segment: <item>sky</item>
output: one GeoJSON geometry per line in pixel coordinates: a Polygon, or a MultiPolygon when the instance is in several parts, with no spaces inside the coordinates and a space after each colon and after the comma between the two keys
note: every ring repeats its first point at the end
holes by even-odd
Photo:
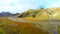
{"type": "Polygon", "coordinates": [[[56,7],[60,7],[60,0],[0,0],[0,12],[4,12],[3,11],[7,12],[16,13],[20,13],[25,11],[26,10],[31,9],[35,9],[43,7],[43,8],[47,8],[56,7]]]}

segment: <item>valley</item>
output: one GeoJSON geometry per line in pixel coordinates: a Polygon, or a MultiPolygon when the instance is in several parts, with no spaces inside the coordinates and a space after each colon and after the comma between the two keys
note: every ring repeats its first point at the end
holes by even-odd
{"type": "MultiPolygon", "coordinates": [[[[22,18],[15,18],[7,17],[3,17],[5,18],[0,18],[1,19],[0,22],[1,26],[0,24],[0,33],[5,33],[6,34],[6,33],[11,34],[15,34],[13,33],[18,34],[54,34],[58,33],[59,28],[58,28],[60,25],[60,20],[52,20],[54,19],[50,20],[52,19],[42,20],[43,19],[39,20],[34,20],[36,19],[32,20],[31,19],[30,21],[28,17],[27,19],[29,20],[22,20],[24,19],[22,18]],[[5,20],[4,21],[4,19],[5,19],[5,20]],[[1,30],[1,28],[2,28],[2,29],[1,30]],[[33,31],[33,32],[32,33],[32,31],[33,31]],[[9,32],[10,33],[8,33],[8,32],[9,32]]],[[[25,18],[25,19],[26,19],[26,18],[25,18]]]]}

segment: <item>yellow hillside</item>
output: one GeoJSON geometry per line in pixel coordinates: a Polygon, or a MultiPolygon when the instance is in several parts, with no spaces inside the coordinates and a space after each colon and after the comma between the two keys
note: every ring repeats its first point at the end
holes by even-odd
{"type": "Polygon", "coordinates": [[[43,9],[45,8],[40,8],[35,10],[31,9],[29,10],[24,12],[17,16],[19,18],[26,18],[24,17],[29,18],[39,18],[48,19],[49,18],[60,19],[60,13],[59,15],[60,11],[60,8],[49,8],[43,9]],[[57,17],[57,15],[58,15],[58,16],[57,17]]]}

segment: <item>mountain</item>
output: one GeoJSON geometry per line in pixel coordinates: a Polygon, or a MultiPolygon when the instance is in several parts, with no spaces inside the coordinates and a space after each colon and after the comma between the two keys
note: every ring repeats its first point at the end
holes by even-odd
{"type": "Polygon", "coordinates": [[[18,18],[22,18],[23,16],[23,18],[27,17],[34,18],[58,18],[59,20],[60,16],[60,8],[40,8],[35,10],[31,9],[30,9],[22,13],[17,16],[18,18]],[[57,15],[58,15],[58,16],[57,17],[57,15]]]}
{"type": "Polygon", "coordinates": [[[44,15],[47,19],[48,18],[47,13],[49,11],[44,10],[46,9],[40,8],[35,10],[31,9],[30,9],[24,12],[17,16],[20,18],[23,17],[29,17],[33,18],[40,17],[44,17],[44,15]]]}
{"type": "Polygon", "coordinates": [[[5,17],[3,16],[10,17],[18,15],[18,14],[19,13],[13,14],[9,12],[1,12],[0,15],[0,17],[5,17]]]}

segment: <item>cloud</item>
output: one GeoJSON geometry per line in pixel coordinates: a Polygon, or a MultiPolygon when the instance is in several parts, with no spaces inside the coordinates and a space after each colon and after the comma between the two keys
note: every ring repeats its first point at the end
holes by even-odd
{"type": "Polygon", "coordinates": [[[2,0],[0,3],[0,10],[3,11],[13,11],[13,12],[17,11],[21,12],[28,9],[33,9],[37,8],[37,6],[41,3],[43,3],[38,0],[37,2],[34,0],[2,0]],[[40,3],[39,4],[39,2],[40,2],[40,3]]]}
{"type": "MultiPolygon", "coordinates": [[[[50,7],[55,5],[56,6],[55,4],[59,3],[58,4],[60,3],[57,2],[55,3],[56,0],[0,0],[0,11],[10,11],[8,12],[12,11],[12,14],[14,11],[14,13],[18,12],[22,12],[29,9],[36,9],[40,7],[50,7]],[[53,3],[53,4],[52,5],[52,3],[53,3]]],[[[58,1],[60,2],[59,0],[58,1]]],[[[60,6],[60,5],[59,4],[59,6],[60,6]]]]}

